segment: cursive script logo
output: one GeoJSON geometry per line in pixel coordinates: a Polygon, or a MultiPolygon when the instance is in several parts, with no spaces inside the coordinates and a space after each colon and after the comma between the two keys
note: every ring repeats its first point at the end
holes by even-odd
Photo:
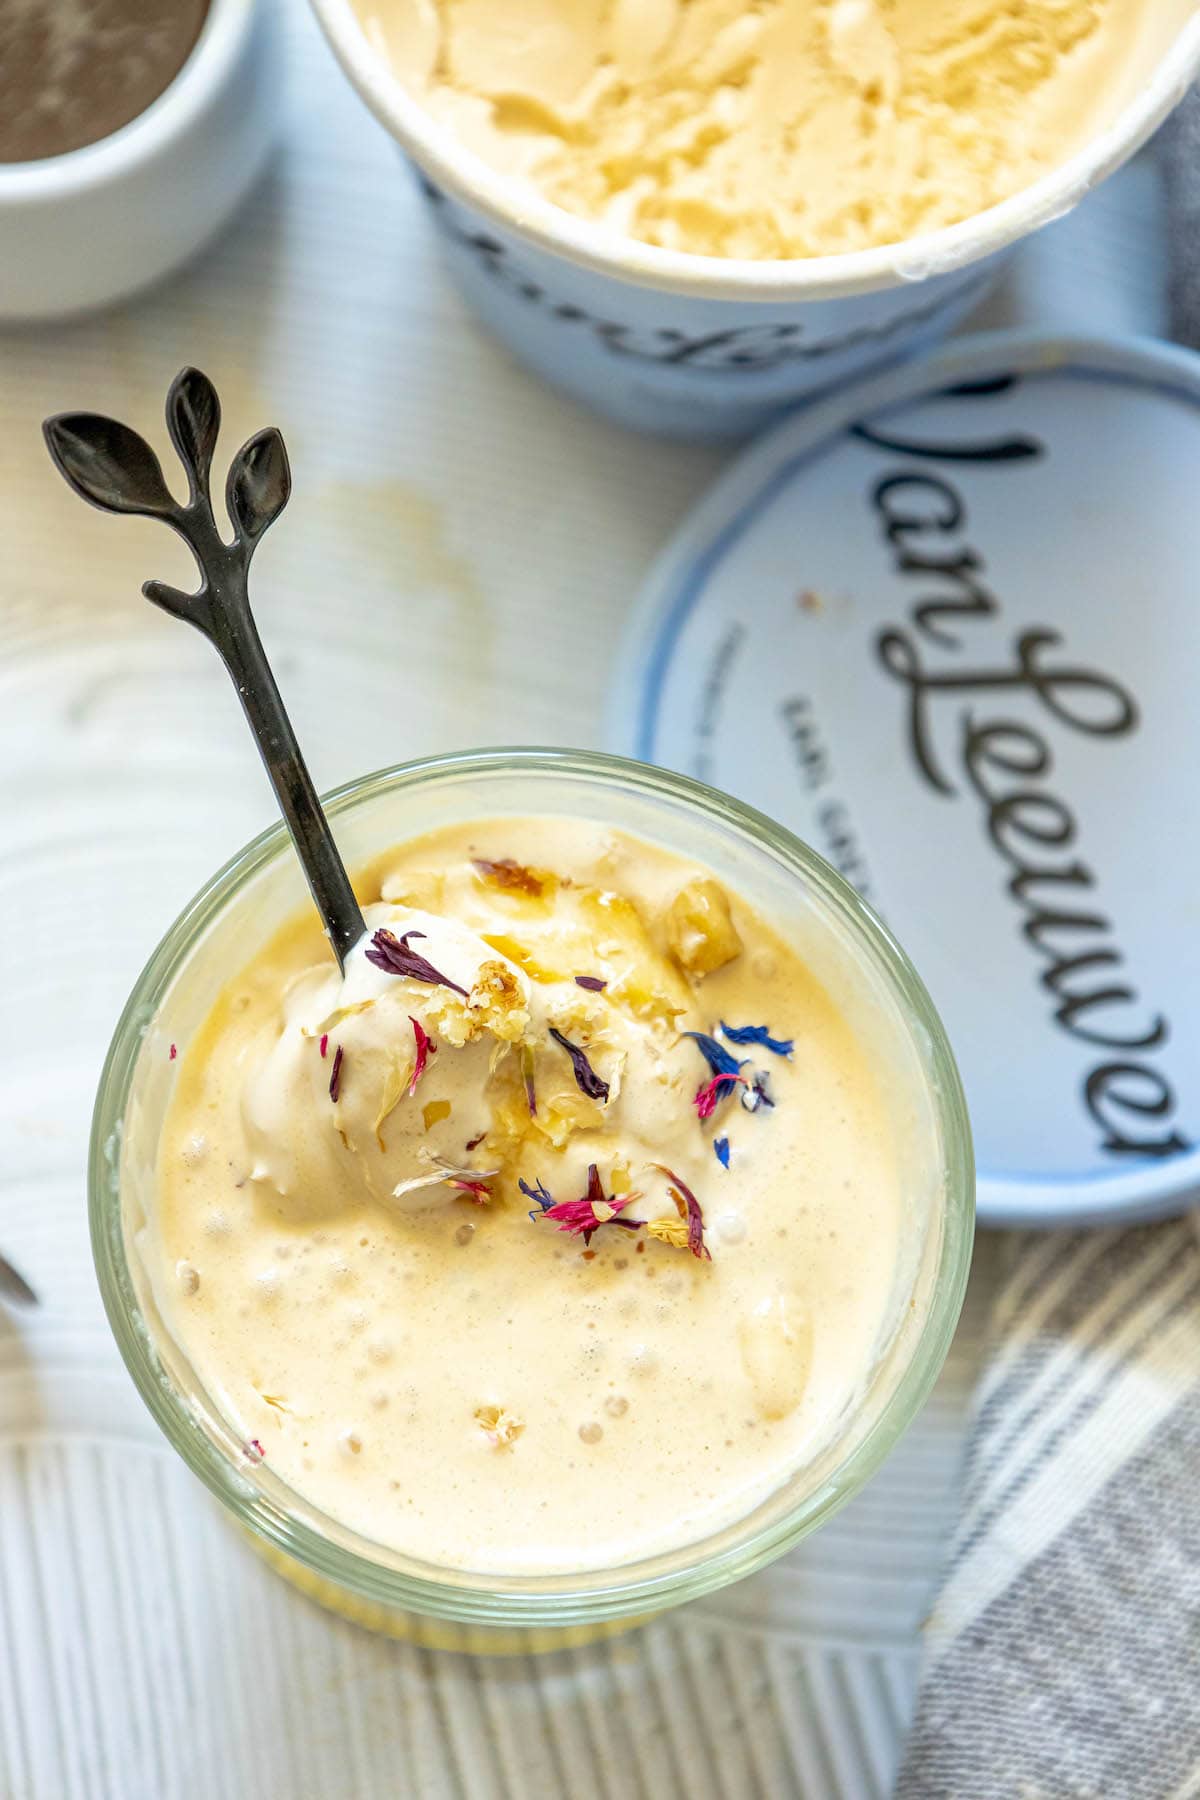
{"type": "MultiPolygon", "coordinates": [[[[985,558],[964,539],[968,511],[962,495],[938,464],[1019,464],[1046,453],[1041,442],[1022,433],[973,442],[920,442],[859,427],[859,437],[906,462],[876,481],[869,496],[897,573],[921,582],[921,594],[903,625],[888,628],[876,639],[880,665],[906,694],[909,749],[922,779],[941,797],[970,795],[979,806],[987,841],[1005,866],[1005,887],[1018,913],[1020,934],[1042,965],[1039,976],[1056,1026],[1090,1051],[1091,1060],[1080,1081],[1080,1101],[1099,1132],[1100,1147],[1111,1156],[1166,1157],[1191,1147],[1175,1120],[1177,1104],[1172,1084],[1151,1056],[1165,1046],[1170,1034],[1166,1015],[1145,1003],[1131,980],[1111,921],[1099,904],[1097,875],[1079,852],[1079,825],[1069,803],[1053,789],[1055,732],[1106,741],[1127,736],[1140,724],[1136,700],[1113,676],[1086,667],[1069,653],[1060,633],[1043,627],[1024,629],[1000,658],[974,658],[968,628],[1001,616],[1001,604],[987,582],[985,558]]],[[[1004,391],[1011,379],[981,391],[1004,391]]]]}
{"type": "Polygon", "coordinates": [[[969,296],[991,283],[991,269],[973,270],[948,284],[945,276],[912,305],[870,323],[813,339],[811,326],[793,320],[693,332],[670,326],[639,326],[594,313],[549,291],[491,231],[477,229],[468,215],[460,220],[453,202],[423,175],[419,184],[433,211],[433,217],[448,240],[481,267],[496,287],[528,306],[598,342],[612,356],[641,363],[728,375],[748,374],[845,355],[891,341],[941,317],[949,308],[961,313],[969,296]]]}

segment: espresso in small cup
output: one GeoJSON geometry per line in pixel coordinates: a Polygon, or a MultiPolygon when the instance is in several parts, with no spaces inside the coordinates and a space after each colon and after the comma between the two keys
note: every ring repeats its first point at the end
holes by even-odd
{"type": "Polygon", "coordinates": [[[19,163],[57,156],[99,141],[140,116],[176,77],[194,47],[210,6],[207,0],[21,0],[0,0],[0,163],[19,163]]]}

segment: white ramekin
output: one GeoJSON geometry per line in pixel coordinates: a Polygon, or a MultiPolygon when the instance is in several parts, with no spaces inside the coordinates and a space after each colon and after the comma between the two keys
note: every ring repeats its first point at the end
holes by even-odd
{"type": "Polygon", "coordinates": [[[233,212],[262,166],[274,134],[280,88],[280,64],[272,9],[257,0],[212,0],[199,37],[178,75],[141,115],[100,141],[55,157],[0,165],[0,322],[24,322],[67,315],[100,307],[158,279],[192,254],[233,212]]]}
{"type": "Polygon", "coordinates": [[[529,366],[587,403],[631,426],[688,438],[741,436],[791,401],[839,383],[946,333],[999,272],[1004,254],[1026,235],[1061,215],[1132,154],[1179,100],[1200,67],[1200,7],[1180,8],[1182,26],[1139,93],[1081,151],[1027,190],[960,224],[891,246],[835,256],[770,262],[713,258],[669,251],[621,236],[520,189],[470,151],[411,97],[363,35],[350,0],[310,0],[336,55],[362,98],[417,166],[454,275],[481,317],[529,366]]]}

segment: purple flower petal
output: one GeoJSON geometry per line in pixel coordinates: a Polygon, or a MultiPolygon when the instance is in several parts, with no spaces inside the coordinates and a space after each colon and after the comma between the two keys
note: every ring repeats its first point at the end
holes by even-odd
{"type": "Polygon", "coordinates": [[[549,1034],[570,1056],[577,1085],[586,1096],[607,1103],[610,1091],[609,1084],[596,1074],[583,1050],[569,1041],[560,1031],[551,1026],[549,1034]]]}
{"type": "Polygon", "coordinates": [[[704,1242],[704,1228],[702,1211],[693,1193],[683,1181],[666,1165],[656,1163],[652,1165],[665,1175],[671,1185],[672,1195],[685,1214],[688,1222],[688,1246],[695,1257],[711,1261],[711,1255],[704,1242]]]}
{"type": "Polygon", "coordinates": [[[713,1140],[713,1148],[717,1159],[722,1168],[728,1169],[730,1165],[731,1148],[728,1136],[723,1135],[713,1140]]]}
{"type": "Polygon", "coordinates": [[[442,974],[423,956],[408,947],[410,938],[426,937],[425,933],[415,930],[404,933],[398,940],[390,930],[382,928],[375,932],[365,953],[368,961],[385,972],[431,985],[443,985],[469,999],[468,991],[442,974]]]}
{"type": "Polygon", "coordinates": [[[329,1094],[332,1102],[337,1103],[340,1096],[340,1084],[344,1053],[343,1047],[339,1045],[335,1049],[329,1086],[329,1094]]]}
{"type": "Polygon", "coordinates": [[[525,1045],[522,1049],[521,1058],[522,1076],[527,1105],[530,1117],[537,1117],[537,1104],[535,1084],[534,1054],[531,1046],[525,1045]]]}
{"type": "Polygon", "coordinates": [[[581,988],[590,991],[603,991],[607,985],[607,980],[589,975],[576,975],[574,979],[576,984],[581,988]]]}
{"type": "Polygon", "coordinates": [[[765,1071],[755,1071],[751,1082],[741,1096],[741,1103],[744,1109],[750,1112],[756,1112],[763,1107],[774,1109],[775,1102],[770,1092],[769,1079],[765,1071]]]}

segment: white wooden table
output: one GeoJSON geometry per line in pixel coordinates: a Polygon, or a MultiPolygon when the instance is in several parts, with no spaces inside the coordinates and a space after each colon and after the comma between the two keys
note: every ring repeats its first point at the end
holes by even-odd
{"type": "MultiPolygon", "coordinates": [[[[272,816],[268,792],[225,679],[208,649],[139,598],[144,576],[185,577],[185,554],[155,525],[87,512],[52,473],[37,431],[43,415],[65,407],[111,411],[164,441],[161,397],[184,361],[211,372],[226,403],[225,454],[264,422],[284,428],[295,469],[295,499],[255,566],[257,613],[319,786],[422,752],[488,742],[595,743],[616,639],[649,559],[724,459],[721,453],[636,440],[544,390],[479,333],[446,283],[393,150],[344,85],[298,0],[290,0],[287,131],[271,172],[228,237],[168,286],[103,319],[0,337],[0,990],[8,994],[0,1104],[0,1242],[45,1296],[38,1314],[0,1316],[0,1795],[5,1800],[250,1800],[406,1795],[777,1796],[871,1800],[886,1793],[913,1698],[919,1626],[951,1510],[962,1417],[978,1355],[981,1290],[934,1403],[876,1483],[828,1530],[767,1574],[606,1648],[533,1662],[451,1659],[375,1639],[316,1610],[263,1569],[157,1437],[112,1348],[94,1287],[85,1228],[84,1161],[91,1098],[104,1048],[129,985],[164,926],[210,871],[272,816]]],[[[1145,157],[1027,250],[975,324],[1027,323],[1161,330],[1162,254],[1156,170],[1145,157]]]]}

